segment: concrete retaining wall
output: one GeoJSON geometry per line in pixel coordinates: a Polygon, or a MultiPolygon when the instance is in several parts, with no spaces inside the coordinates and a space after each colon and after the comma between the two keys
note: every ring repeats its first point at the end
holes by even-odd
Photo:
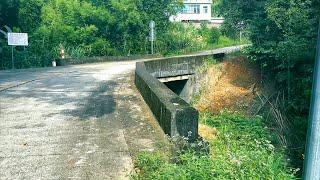
{"type": "Polygon", "coordinates": [[[150,75],[146,69],[145,64],[142,62],[136,65],[135,83],[145,101],[149,106],[154,115],[157,119],[164,132],[172,137],[175,136],[180,136],[189,137],[192,142],[198,137],[198,112],[182,99],[154,77],[150,75]]]}
{"type": "MultiPolygon", "coordinates": [[[[203,64],[204,59],[215,56],[218,54],[211,54],[209,55],[204,55],[190,56],[166,58],[161,58],[154,60],[142,62],[137,62],[136,66],[135,83],[144,99],[157,119],[164,132],[172,137],[175,136],[181,136],[188,137],[191,142],[198,138],[198,111],[192,107],[185,101],[173,92],[157,79],[158,78],[177,76],[195,73],[196,68],[203,64]]],[[[218,56],[222,56],[220,52],[218,56]]]]}

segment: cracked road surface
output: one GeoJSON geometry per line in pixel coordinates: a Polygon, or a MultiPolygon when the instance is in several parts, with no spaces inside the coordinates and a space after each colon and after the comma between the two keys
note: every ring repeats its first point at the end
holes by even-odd
{"type": "Polygon", "coordinates": [[[14,71],[0,71],[0,179],[129,179],[128,174],[133,170],[133,165],[130,148],[137,147],[141,150],[154,151],[154,129],[148,122],[150,115],[143,110],[143,102],[141,97],[134,87],[132,79],[135,66],[135,62],[115,62],[75,66],[14,71]]]}

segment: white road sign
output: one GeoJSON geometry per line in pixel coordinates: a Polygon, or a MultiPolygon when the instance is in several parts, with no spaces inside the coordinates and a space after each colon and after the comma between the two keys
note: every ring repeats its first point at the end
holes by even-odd
{"type": "Polygon", "coordinates": [[[149,26],[151,29],[155,28],[155,21],[150,21],[149,26]]]}
{"type": "Polygon", "coordinates": [[[15,46],[28,46],[28,34],[26,33],[8,33],[8,45],[15,46]]]}
{"type": "Polygon", "coordinates": [[[149,41],[155,41],[156,39],[155,24],[156,26],[155,21],[150,21],[149,25],[150,29],[149,37],[149,41]]]}
{"type": "Polygon", "coordinates": [[[155,27],[156,26],[155,21],[150,21],[149,26],[150,28],[149,41],[151,41],[151,54],[154,54],[154,41],[156,40],[156,36],[155,27]]]}

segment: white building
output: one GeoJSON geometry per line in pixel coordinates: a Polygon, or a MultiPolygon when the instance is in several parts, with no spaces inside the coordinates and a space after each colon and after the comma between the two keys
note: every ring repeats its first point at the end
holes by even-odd
{"type": "Polygon", "coordinates": [[[184,0],[184,7],[182,11],[175,16],[173,16],[169,19],[172,21],[181,22],[200,22],[205,21],[210,22],[212,18],[211,7],[212,9],[212,0],[184,0]]]}

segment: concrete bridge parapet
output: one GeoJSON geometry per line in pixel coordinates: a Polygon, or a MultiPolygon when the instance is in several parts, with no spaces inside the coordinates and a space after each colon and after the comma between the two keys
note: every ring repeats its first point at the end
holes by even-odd
{"type": "Polygon", "coordinates": [[[198,114],[197,110],[191,107],[191,106],[154,77],[150,75],[146,69],[145,64],[142,62],[136,64],[136,68],[135,83],[141,94],[153,113],[165,133],[172,137],[175,136],[180,136],[189,137],[191,141],[195,140],[198,136],[198,114]]]}
{"type": "Polygon", "coordinates": [[[220,57],[224,55],[224,53],[218,53],[216,54],[194,55],[184,56],[165,58],[159,58],[155,60],[147,61],[144,62],[147,71],[154,77],[159,78],[163,78],[180,76],[194,74],[197,67],[201,66],[203,63],[204,59],[213,57],[216,58],[220,57]]]}
{"type": "Polygon", "coordinates": [[[167,86],[158,80],[160,79],[164,82],[171,78],[175,79],[178,77],[188,77],[196,72],[197,67],[203,64],[205,59],[210,58],[222,58],[227,53],[238,51],[245,46],[237,46],[233,47],[229,47],[205,52],[195,55],[180,56],[167,58],[159,58],[142,62],[136,62],[135,83],[145,101],[148,105],[165,133],[172,137],[175,136],[179,136],[188,137],[191,142],[198,138],[198,120],[199,114],[197,110],[192,107],[184,100],[167,87],[167,86]]]}
{"type": "Polygon", "coordinates": [[[192,107],[185,101],[172,91],[165,85],[156,78],[172,77],[177,76],[190,75],[195,73],[197,67],[204,63],[204,59],[217,55],[215,54],[211,54],[209,55],[204,55],[190,56],[166,58],[162,58],[154,60],[142,62],[137,62],[136,66],[135,83],[141,94],[153,113],[164,132],[172,137],[175,136],[179,136],[188,137],[191,142],[198,138],[198,118],[199,114],[197,110],[192,107]]]}

